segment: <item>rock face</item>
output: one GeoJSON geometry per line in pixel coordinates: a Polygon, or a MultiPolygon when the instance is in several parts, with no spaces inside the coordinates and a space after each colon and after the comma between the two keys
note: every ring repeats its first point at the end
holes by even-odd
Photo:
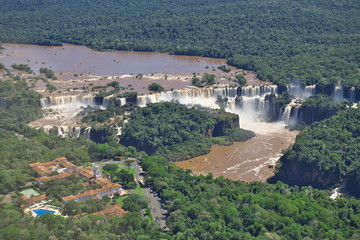
{"type": "Polygon", "coordinates": [[[347,183],[345,187],[348,192],[357,197],[360,197],[360,186],[359,188],[360,181],[360,177],[358,173],[354,172],[350,174],[349,175],[348,179],[346,183],[347,183]]]}
{"type": "Polygon", "coordinates": [[[305,186],[308,185],[318,188],[330,188],[339,187],[342,183],[346,181],[345,189],[352,195],[360,196],[360,179],[359,175],[360,171],[359,157],[360,141],[360,109],[350,109],[341,111],[336,115],[328,119],[313,123],[311,126],[305,129],[298,135],[294,144],[280,159],[275,176],[268,180],[271,184],[279,180],[291,185],[305,186]]]}
{"type": "Polygon", "coordinates": [[[304,186],[308,186],[310,185],[317,188],[323,189],[328,188],[340,182],[341,182],[341,178],[339,174],[327,175],[322,174],[318,167],[313,164],[308,164],[300,162],[287,159],[285,154],[280,160],[281,166],[276,169],[276,175],[268,180],[269,183],[276,183],[277,181],[281,181],[286,183],[290,185],[304,186]]]}
{"type": "Polygon", "coordinates": [[[214,125],[212,130],[210,130],[211,134],[208,135],[214,137],[220,136],[222,136],[226,135],[225,130],[229,129],[239,128],[239,117],[237,114],[229,113],[225,112],[222,108],[221,110],[214,109],[212,110],[207,110],[207,112],[211,114],[211,116],[216,122],[214,125]]]}
{"type": "Polygon", "coordinates": [[[96,126],[90,129],[92,130],[89,133],[89,137],[87,137],[96,143],[105,143],[113,140],[116,141],[116,133],[115,129],[110,126],[96,126]]]}

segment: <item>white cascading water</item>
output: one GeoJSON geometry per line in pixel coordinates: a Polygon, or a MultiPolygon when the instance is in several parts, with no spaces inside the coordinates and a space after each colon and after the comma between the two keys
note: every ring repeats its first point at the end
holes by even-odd
{"type": "Polygon", "coordinates": [[[353,102],[357,101],[356,100],[356,89],[353,87],[349,89],[349,100],[353,102]]]}
{"type": "Polygon", "coordinates": [[[333,97],[336,100],[343,100],[344,98],[344,91],[342,86],[340,85],[336,85],[338,86],[335,86],[333,97]]]}
{"type": "Polygon", "coordinates": [[[112,96],[111,94],[111,96],[107,96],[103,98],[103,100],[102,107],[106,109],[108,107],[109,103],[109,99],[114,96],[112,96]]]}
{"type": "Polygon", "coordinates": [[[316,85],[303,86],[299,85],[289,84],[291,85],[287,85],[287,89],[288,93],[297,98],[305,99],[315,95],[316,91],[316,85]]]}
{"type": "Polygon", "coordinates": [[[74,126],[72,129],[72,136],[78,138],[76,137],[80,137],[81,133],[81,127],[77,126],[74,126]]]}
{"type": "Polygon", "coordinates": [[[80,105],[83,106],[95,106],[95,99],[93,95],[66,95],[64,96],[51,96],[43,98],[40,100],[41,108],[48,108],[56,106],[67,107],[72,106],[76,107],[80,105]]]}
{"type": "Polygon", "coordinates": [[[121,107],[122,106],[126,104],[126,98],[120,98],[121,107]]]}
{"type": "MultiPolygon", "coordinates": [[[[53,126],[56,126],[58,130],[58,135],[62,137],[79,137],[81,134],[81,128],[77,122],[76,115],[81,112],[81,109],[89,106],[92,107],[107,108],[109,100],[108,102],[109,97],[105,97],[101,105],[96,103],[94,95],[88,94],[78,94],[76,95],[52,96],[43,98],[40,100],[41,108],[43,109],[45,116],[42,120],[35,121],[36,122],[29,124],[35,127],[40,127],[44,128],[45,132],[49,133],[53,126]]],[[[85,136],[89,138],[90,136],[90,130],[88,127],[85,132],[85,136]]]]}
{"type": "Polygon", "coordinates": [[[293,107],[289,104],[290,105],[286,105],[281,117],[281,121],[285,121],[283,122],[287,123],[289,122],[292,108],[293,107]]]}
{"type": "Polygon", "coordinates": [[[195,88],[169,91],[138,96],[137,99],[138,105],[142,107],[149,103],[153,103],[175,101],[188,106],[199,105],[211,108],[219,108],[219,106],[216,102],[218,97],[227,98],[227,102],[226,111],[240,114],[241,118],[250,118],[254,119],[266,112],[265,96],[272,93],[277,94],[277,85],[255,85],[253,86],[248,86],[242,87],[238,92],[238,88],[234,88],[226,86],[224,87],[195,88]],[[236,104],[237,100],[239,104],[236,104]],[[235,98],[239,97],[238,100],[235,98]]]}
{"type": "Polygon", "coordinates": [[[280,109],[279,120],[289,125],[295,125],[298,121],[298,111],[301,104],[297,103],[298,99],[292,99],[292,100],[289,104],[284,107],[283,107],[280,109]]]}
{"type": "Polygon", "coordinates": [[[346,99],[352,102],[356,102],[356,89],[353,87],[352,87],[348,90],[348,94],[345,94],[343,86],[339,83],[339,85],[335,86],[334,92],[333,94],[333,98],[336,100],[342,100],[346,99]]]}
{"type": "MultiPolygon", "coordinates": [[[[218,97],[227,98],[226,111],[239,114],[243,120],[246,119],[253,121],[259,116],[267,112],[272,112],[274,115],[275,107],[265,100],[265,96],[272,93],[277,94],[277,85],[251,85],[240,88],[226,86],[218,87],[179,89],[171,91],[141,95],[137,97],[137,104],[142,107],[149,103],[154,103],[166,101],[175,101],[189,106],[198,105],[211,108],[219,108],[217,101],[218,97]]],[[[56,118],[61,119],[61,123],[56,125],[60,136],[72,136],[77,137],[81,135],[79,126],[75,123],[70,121],[81,111],[81,107],[93,106],[100,106],[96,105],[94,96],[89,94],[85,95],[77,94],[79,95],[57,96],[52,96],[41,99],[41,107],[46,111],[57,112],[61,114],[56,118]]],[[[295,104],[295,98],[291,103],[281,108],[279,112],[279,120],[287,124],[295,124],[298,120],[298,112],[300,104],[295,104]]],[[[315,85],[306,86],[294,85],[287,85],[288,92],[295,97],[305,99],[315,94],[315,85]]],[[[334,95],[334,99],[341,99],[344,94],[343,87],[340,85],[335,88],[334,95]]],[[[355,101],[355,88],[350,88],[348,95],[349,100],[355,101]]],[[[111,95],[104,98],[101,108],[107,108],[111,95]]],[[[84,133],[85,137],[90,138],[90,128],[87,128],[84,133]]],[[[126,104],[126,98],[120,98],[121,105],[126,104]]],[[[49,131],[50,127],[44,127],[45,131],[49,131]]]]}
{"type": "Polygon", "coordinates": [[[294,114],[290,119],[290,124],[294,125],[298,123],[299,117],[298,115],[299,109],[300,106],[295,106],[294,109],[294,114]]]}
{"type": "MultiPolygon", "coordinates": [[[[139,106],[145,106],[150,103],[155,103],[165,101],[170,101],[177,100],[181,103],[194,105],[199,104],[210,107],[219,107],[216,103],[217,97],[220,96],[224,98],[228,98],[229,102],[235,103],[234,99],[238,96],[238,92],[237,88],[227,87],[215,87],[196,89],[198,88],[176,90],[150,94],[142,95],[137,97],[137,101],[139,106]]],[[[241,96],[243,101],[245,105],[251,105],[251,109],[256,105],[260,105],[264,106],[264,100],[265,96],[271,93],[277,94],[277,85],[260,85],[258,86],[247,86],[242,88],[239,97],[241,96]]]]}
{"type": "Polygon", "coordinates": [[[85,130],[84,135],[85,138],[90,139],[90,137],[91,127],[87,127],[85,130]]]}

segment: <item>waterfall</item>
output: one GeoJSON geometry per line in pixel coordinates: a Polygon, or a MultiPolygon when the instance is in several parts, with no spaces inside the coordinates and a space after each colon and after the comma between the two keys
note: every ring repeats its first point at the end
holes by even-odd
{"type": "Polygon", "coordinates": [[[43,108],[47,108],[51,105],[50,103],[50,99],[49,97],[45,97],[45,98],[40,99],[40,105],[43,110],[43,108]]]}
{"type": "MultiPolygon", "coordinates": [[[[126,98],[120,98],[121,106],[125,105],[126,103],[126,98]]],[[[107,105],[106,106],[107,108],[107,105]]]]}
{"type": "Polygon", "coordinates": [[[265,96],[272,93],[277,94],[277,85],[255,85],[253,86],[245,86],[241,88],[225,86],[219,87],[200,88],[180,89],[158,93],[141,95],[137,97],[137,104],[142,107],[150,103],[177,101],[182,104],[190,106],[199,105],[211,108],[219,108],[219,106],[216,102],[218,97],[227,98],[228,100],[226,109],[231,112],[240,111],[250,113],[254,116],[258,116],[266,114],[266,109],[269,109],[269,103],[265,103],[265,96]]]}
{"type": "Polygon", "coordinates": [[[298,122],[298,118],[299,106],[295,106],[291,108],[293,109],[292,110],[289,122],[290,125],[296,125],[298,122]]]}
{"type": "Polygon", "coordinates": [[[252,85],[248,86],[245,86],[241,88],[241,96],[249,97],[258,96],[262,96],[267,95],[271,93],[277,94],[277,86],[275,85],[252,85]]]}
{"type": "Polygon", "coordinates": [[[308,85],[310,86],[306,86],[305,89],[305,98],[311,97],[312,96],[316,94],[316,85],[308,85]]]}
{"type": "Polygon", "coordinates": [[[85,130],[84,135],[84,137],[90,140],[90,137],[91,127],[87,127],[85,130]]]}
{"type": "MultiPolygon", "coordinates": [[[[257,119],[259,117],[263,118],[269,112],[275,112],[275,106],[269,101],[265,101],[266,96],[270,94],[277,94],[278,89],[276,85],[259,85],[239,87],[232,87],[224,85],[215,87],[199,88],[192,87],[185,89],[179,89],[157,93],[146,94],[137,96],[136,102],[138,106],[142,107],[152,103],[175,101],[188,106],[200,105],[204,107],[215,108],[220,108],[217,102],[218,98],[227,98],[224,110],[235,113],[240,114],[241,118],[257,119]]],[[[91,95],[82,95],[78,95],[45,97],[41,101],[41,106],[45,109],[52,109],[49,113],[50,118],[54,120],[53,126],[58,126],[58,135],[63,136],[71,136],[76,137],[83,136],[90,139],[91,131],[91,127],[81,128],[78,124],[76,119],[77,113],[81,111],[81,107],[88,106],[96,106],[95,97],[91,95]]],[[[291,107],[286,107],[283,114],[286,114],[281,119],[287,122],[290,121],[291,107]]],[[[109,102],[109,98],[105,97],[102,99],[97,99],[98,104],[102,104],[103,107],[107,107],[109,102]]],[[[119,98],[121,105],[126,104],[126,98],[119,98]]],[[[117,132],[119,136],[121,133],[121,128],[117,127],[117,132]]]]}
{"type": "Polygon", "coordinates": [[[281,117],[281,121],[285,121],[283,122],[288,123],[290,120],[290,116],[292,108],[292,106],[291,105],[287,105],[285,108],[284,112],[283,112],[281,117]]]}
{"type": "Polygon", "coordinates": [[[288,125],[295,125],[298,121],[298,111],[301,104],[297,102],[297,99],[293,99],[290,103],[285,106],[282,106],[279,111],[279,121],[282,121],[288,125]]]}
{"type": "Polygon", "coordinates": [[[296,98],[301,98],[305,99],[310,97],[314,95],[315,95],[316,89],[316,85],[303,86],[299,85],[289,84],[291,85],[287,85],[287,89],[288,93],[295,97],[296,98]]]}
{"type": "Polygon", "coordinates": [[[81,128],[78,126],[74,126],[72,129],[72,136],[77,138],[80,137],[81,133],[81,128]]]}
{"type": "Polygon", "coordinates": [[[236,107],[236,103],[235,98],[232,98],[228,100],[228,107],[232,112],[235,111],[236,107]]]}
{"type": "Polygon", "coordinates": [[[92,95],[83,95],[79,94],[77,95],[73,95],[55,96],[51,96],[43,98],[40,100],[41,108],[45,108],[58,107],[63,107],[67,108],[71,107],[92,106],[92,107],[97,105],[95,101],[95,97],[92,95]]]}
{"type": "Polygon", "coordinates": [[[109,100],[112,96],[113,98],[112,94],[111,96],[107,96],[103,98],[102,105],[104,108],[107,108],[109,104],[109,100]]]}
{"type": "Polygon", "coordinates": [[[283,106],[279,109],[278,120],[281,121],[283,112],[284,111],[284,107],[283,106]]]}
{"type": "MultiPolygon", "coordinates": [[[[169,91],[158,93],[149,94],[141,95],[137,97],[137,102],[139,106],[144,106],[149,103],[154,103],[164,101],[180,100],[185,98],[189,98],[193,100],[208,100],[215,99],[219,96],[228,98],[230,102],[234,102],[234,98],[241,95],[245,102],[252,102],[251,105],[255,105],[253,103],[254,101],[261,102],[260,104],[264,105],[264,99],[255,100],[253,99],[262,98],[271,93],[277,94],[277,85],[256,85],[254,86],[246,86],[241,88],[241,93],[242,94],[238,95],[238,88],[225,86],[226,87],[216,87],[189,89],[185,89],[169,91]]],[[[197,102],[194,102],[195,105],[197,102]]]]}
{"type": "Polygon", "coordinates": [[[63,128],[63,126],[59,126],[61,127],[58,127],[58,136],[65,137],[66,136],[65,132],[63,128]]]}
{"type": "Polygon", "coordinates": [[[335,85],[334,93],[333,95],[334,99],[339,100],[343,100],[344,96],[344,94],[343,87],[340,85],[336,86],[335,85]]]}
{"type": "Polygon", "coordinates": [[[353,87],[349,89],[349,95],[348,93],[349,99],[349,100],[355,102],[356,100],[356,89],[353,87]]]}

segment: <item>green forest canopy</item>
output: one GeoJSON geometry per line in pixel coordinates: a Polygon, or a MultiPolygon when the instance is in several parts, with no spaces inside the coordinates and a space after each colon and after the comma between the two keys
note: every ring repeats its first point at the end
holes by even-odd
{"type": "MultiPolygon", "coordinates": [[[[327,188],[333,185],[339,185],[346,179],[349,192],[360,197],[360,163],[359,159],[360,153],[360,109],[349,109],[351,110],[342,111],[337,115],[325,120],[315,123],[306,129],[297,136],[296,141],[292,148],[288,149],[280,160],[282,165],[274,179],[301,186],[306,185],[311,185],[323,188],[327,188]],[[320,175],[318,178],[312,179],[304,177],[296,177],[292,170],[295,164],[301,166],[309,172],[314,167],[320,175]]],[[[315,172],[311,174],[317,175],[315,172]]]]}
{"type": "Polygon", "coordinates": [[[92,48],[99,49],[150,51],[158,51],[179,54],[227,58],[230,64],[250,70],[255,70],[261,79],[267,79],[280,84],[290,81],[306,84],[313,84],[323,79],[340,79],[347,86],[354,86],[360,89],[359,79],[360,35],[360,2],[356,0],[316,0],[312,1],[286,0],[200,0],[196,1],[190,0],[179,1],[161,0],[116,1],[112,0],[80,0],[76,1],[64,0],[50,0],[46,1],[34,0],[2,1],[0,12],[0,42],[29,43],[48,45],[58,45],[62,42],[86,45],[92,48]]]}
{"type": "Polygon", "coordinates": [[[125,126],[122,132],[121,141],[124,145],[130,145],[136,147],[138,150],[147,152],[148,154],[162,156],[169,160],[176,161],[182,160],[208,153],[212,144],[210,136],[226,136],[231,141],[244,141],[254,136],[253,132],[239,128],[239,124],[238,115],[227,113],[223,110],[213,110],[210,113],[193,108],[188,108],[184,105],[168,102],[163,103],[150,104],[146,107],[137,109],[131,116],[129,121],[125,126]]]}
{"type": "Polygon", "coordinates": [[[206,176],[193,176],[190,170],[181,169],[158,157],[148,157],[142,160],[145,170],[151,178],[147,179],[159,194],[168,212],[167,224],[174,239],[265,239],[353,239],[360,238],[360,215],[359,200],[341,198],[334,201],[323,191],[307,187],[300,189],[296,187],[290,187],[280,182],[273,185],[258,182],[246,183],[239,181],[235,181],[222,177],[214,178],[210,173],[206,176]]]}
{"type": "MultiPolygon", "coordinates": [[[[0,204],[0,239],[8,239],[146,239],[280,239],[302,239],[306,238],[319,239],[358,239],[360,235],[360,202],[353,198],[340,198],[335,201],[331,200],[326,192],[306,187],[301,189],[280,183],[272,185],[265,183],[247,183],[226,179],[222,177],[214,179],[211,174],[207,176],[193,176],[190,171],[181,169],[158,157],[146,157],[142,158],[143,169],[148,173],[146,180],[159,194],[168,213],[167,222],[169,230],[168,234],[161,233],[154,223],[140,216],[139,212],[133,211],[120,218],[113,218],[101,222],[99,217],[84,214],[77,219],[46,214],[36,219],[25,215],[14,200],[15,206],[0,204]]],[[[65,156],[77,165],[118,155],[127,155],[126,150],[136,153],[135,148],[126,148],[115,142],[95,144],[83,138],[72,139],[46,135],[42,132],[24,126],[23,124],[39,116],[31,116],[25,119],[17,119],[15,112],[26,113],[26,109],[33,105],[32,111],[39,111],[39,95],[28,89],[21,81],[0,81],[4,100],[0,108],[9,121],[14,121],[9,125],[3,124],[2,127],[22,133],[24,136],[2,129],[0,131],[0,184],[0,194],[16,190],[31,180],[33,172],[27,167],[27,163],[39,161],[47,161],[60,156],[65,156]],[[15,95],[19,95],[19,102],[12,104],[16,100],[15,95]]],[[[206,130],[217,122],[219,130],[226,130],[235,119],[238,124],[238,119],[228,115],[221,115],[216,118],[210,118],[208,114],[194,109],[188,109],[184,106],[172,103],[164,103],[141,109],[151,120],[156,119],[154,115],[162,113],[174,122],[165,126],[190,126],[201,135],[209,134],[206,130]],[[198,122],[183,122],[194,113],[198,122]],[[173,115],[169,114],[173,108],[173,115]]],[[[349,143],[347,150],[357,156],[356,152],[358,129],[359,110],[350,110],[328,120],[328,125],[334,124],[340,128],[332,131],[340,135],[330,134],[319,130],[319,137],[329,136],[325,143],[331,145],[334,141],[331,136],[343,141],[341,147],[349,143]]],[[[109,200],[105,199],[99,200],[91,200],[87,202],[71,203],[63,206],[64,213],[73,215],[79,212],[88,213],[102,209],[109,200]]],[[[54,183],[44,186],[49,195],[64,194],[69,190],[77,188],[76,183],[67,189],[62,185],[54,183]]],[[[354,165],[356,157],[350,160],[349,174],[353,173],[354,165]]],[[[143,116],[134,114],[131,118],[143,121],[143,116]]],[[[173,138],[164,137],[163,142],[173,138]]],[[[355,177],[359,177],[359,172],[355,172],[355,177]]]]}

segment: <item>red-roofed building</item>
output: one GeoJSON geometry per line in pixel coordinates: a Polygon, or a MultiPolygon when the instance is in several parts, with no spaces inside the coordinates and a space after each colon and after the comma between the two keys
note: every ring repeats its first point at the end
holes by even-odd
{"type": "Polygon", "coordinates": [[[34,180],[38,183],[36,184],[40,184],[44,181],[49,180],[60,179],[58,180],[63,179],[65,179],[70,176],[74,174],[75,173],[67,172],[63,172],[61,173],[56,175],[50,176],[46,176],[38,178],[37,178],[34,180]]]}
{"type": "Polygon", "coordinates": [[[57,173],[66,172],[74,172],[77,170],[77,166],[68,161],[65,157],[60,157],[62,158],[56,158],[55,160],[43,163],[33,163],[28,165],[36,172],[37,177],[39,177],[50,176],[52,172],[59,172],[57,173]]]}
{"type": "Polygon", "coordinates": [[[26,207],[31,205],[35,203],[46,199],[47,198],[46,195],[41,195],[32,197],[29,198],[25,196],[21,196],[21,199],[25,202],[20,206],[22,207],[26,207]]]}
{"type": "Polygon", "coordinates": [[[69,201],[85,201],[92,198],[100,198],[106,195],[109,196],[113,196],[116,192],[120,194],[121,196],[122,190],[122,186],[119,184],[113,184],[113,185],[109,187],[105,187],[100,189],[90,190],[79,194],[62,197],[62,201],[65,203],[69,201]]]}
{"type": "Polygon", "coordinates": [[[93,213],[94,215],[98,215],[106,218],[111,217],[123,217],[129,211],[126,211],[123,209],[117,204],[115,205],[113,205],[101,211],[93,213]]]}

